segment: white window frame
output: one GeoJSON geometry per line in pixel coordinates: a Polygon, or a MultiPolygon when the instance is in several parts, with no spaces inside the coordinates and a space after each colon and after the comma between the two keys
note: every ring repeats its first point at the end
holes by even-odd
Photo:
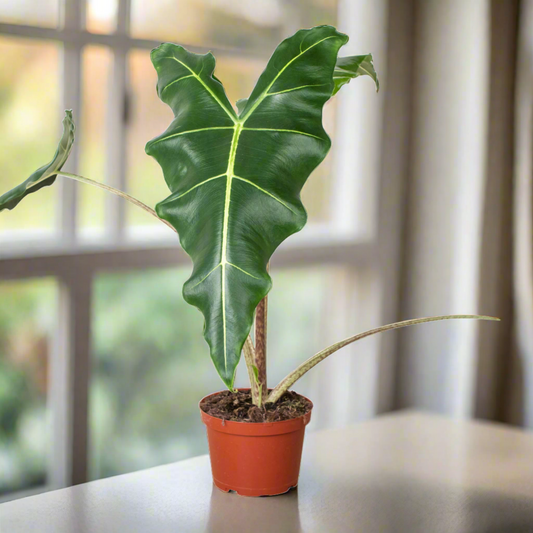
{"type": "MultiPolygon", "coordinates": [[[[352,36],[351,44],[345,53],[362,53],[357,35],[374,35],[372,49],[375,58],[380,57],[379,70],[383,96],[365,110],[358,107],[358,98],[366,89],[357,83],[339,95],[340,146],[332,197],[335,208],[332,223],[324,226],[311,226],[282,245],[272,261],[277,269],[327,265],[343,267],[346,275],[332,284],[331,298],[325,314],[327,340],[396,320],[399,255],[402,221],[401,205],[402,185],[407,166],[406,152],[396,141],[408,132],[408,111],[409,73],[396,66],[393,58],[409,54],[408,28],[411,2],[339,0],[339,28],[352,36]],[[352,212],[364,212],[363,225],[353,217],[352,212]],[[395,82],[395,94],[387,93],[386,85],[395,82]],[[382,145],[389,151],[385,158],[379,151],[382,145]],[[364,175],[366,180],[355,180],[356,175],[364,175]]],[[[150,232],[150,242],[126,235],[124,201],[110,195],[106,208],[106,239],[98,243],[84,242],[77,237],[77,184],[67,179],[59,181],[60,208],[59,231],[52,240],[14,242],[0,247],[0,281],[27,279],[49,276],[57,279],[60,287],[59,328],[51,354],[49,396],[54,438],[50,446],[47,485],[30,492],[39,492],[88,481],[88,403],[91,345],[91,294],[94,277],[103,272],[152,268],[174,267],[191,264],[174,236],[162,230],[158,239],[150,232]]],[[[123,115],[127,85],[127,56],[130,49],[151,49],[159,45],[159,41],[131,38],[129,32],[130,0],[119,0],[117,32],[113,34],[93,34],[85,31],[86,0],[64,0],[63,27],[59,29],[0,23],[0,35],[54,41],[64,44],[62,108],[72,109],[75,117],[81,117],[81,71],[82,51],[86,45],[103,45],[109,48],[114,57],[109,94],[107,133],[109,141],[106,174],[107,182],[120,189],[126,189],[125,130],[123,115]]],[[[344,349],[349,353],[325,362],[316,383],[315,427],[340,425],[367,418],[391,408],[393,399],[394,334],[384,338],[368,339],[363,346],[344,349]],[[346,398],[358,406],[355,410],[346,409],[346,398]]],[[[68,164],[69,172],[77,172],[79,147],[77,143],[68,164]]],[[[11,494],[5,499],[12,499],[25,494],[11,494]]]]}

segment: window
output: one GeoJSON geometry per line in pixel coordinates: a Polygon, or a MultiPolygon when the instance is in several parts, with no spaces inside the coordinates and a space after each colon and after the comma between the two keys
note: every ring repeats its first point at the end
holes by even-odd
{"type": "MultiPolygon", "coordinates": [[[[98,274],[94,284],[92,369],[90,395],[90,477],[94,479],[123,473],[191,457],[208,451],[204,428],[198,422],[198,402],[201,397],[221,388],[218,376],[213,370],[208,348],[201,335],[203,320],[201,315],[181,298],[181,287],[191,273],[188,266],[175,269],[153,269],[140,272],[98,274]]],[[[270,366],[270,379],[277,383],[301,362],[303,353],[311,354],[320,341],[322,309],[327,297],[329,280],[339,273],[334,268],[319,267],[277,271],[272,273],[278,290],[270,298],[269,325],[277,335],[271,337],[270,352],[277,358],[270,366]],[[297,316],[298,320],[288,321],[286,316],[297,316]]],[[[310,396],[315,394],[316,376],[309,374],[299,385],[299,391],[310,396]]],[[[236,386],[247,386],[246,371],[241,371],[237,378],[236,386]]]]}
{"type": "MultiPolygon", "coordinates": [[[[45,490],[187,457],[206,451],[196,405],[203,394],[222,387],[212,367],[202,335],[202,316],[181,299],[181,287],[191,267],[174,234],[120,200],[78,184],[63,182],[27,199],[17,210],[0,214],[0,395],[11,394],[9,402],[0,401],[0,471],[14,448],[24,452],[28,418],[40,434],[34,462],[18,459],[26,469],[8,478],[4,491],[45,490]],[[10,392],[16,379],[24,384],[22,398],[10,392]],[[47,369],[36,376],[34,366],[47,362],[47,369]],[[19,366],[19,348],[30,361],[19,366]]],[[[68,164],[70,169],[125,190],[152,206],[168,194],[159,168],[144,152],[144,143],[167,128],[171,112],[158,99],[148,50],[168,39],[200,51],[212,50],[217,58],[217,76],[221,78],[232,102],[249,94],[275,45],[299,28],[331,22],[353,37],[345,54],[372,51],[385,81],[385,10],[382,3],[342,0],[267,0],[251,3],[246,0],[45,0],[7,0],[0,8],[0,128],[9,147],[0,153],[1,191],[7,190],[51,157],[63,108],[72,108],[77,126],[77,147],[68,164]]],[[[378,243],[379,142],[382,107],[370,83],[358,83],[326,105],[325,123],[336,147],[310,179],[302,196],[311,216],[308,226],[282,246],[274,257],[269,334],[269,372],[273,383],[325,344],[382,322],[378,243]]],[[[303,381],[301,390],[317,400],[315,427],[367,417],[376,411],[378,341],[369,342],[325,363],[303,381]],[[347,410],[345,398],[364,399],[357,413],[347,410]],[[334,408],[334,421],[325,418],[318,404],[334,408]]]]}

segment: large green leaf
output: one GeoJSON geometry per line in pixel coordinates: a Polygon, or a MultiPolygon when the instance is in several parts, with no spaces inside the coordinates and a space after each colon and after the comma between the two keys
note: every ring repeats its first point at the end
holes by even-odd
{"type": "Polygon", "coordinates": [[[66,162],[70,154],[74,141],[75,126],[72,117],[72,110],[66,110],[63,122],[63,134],[55,154],[51,162],[35,171],[27,180],[10,191],[0,197],[0,211],[7,209],[12,209],[18,205],[24,197],[54,183],[58,173],[66,162]]]}
{"type": "Polygon", "coordinates": [[[239,116],[228,101],[221,82],[214,76],[215,60],[212,54],[200,55],[189,52],[181,46],[166,43],[152,51],[151,57],[158,74],[158,95],[173,110],[175,119],[164,133],[147,144],[146,152],[154,157],[162,167],[171,195],[156,206],[157,214],[177,228],[183,248],[193,259],[193,271],[183,290],[187,302],[199,308],[205,317],[205,337],[210,347],[213,361],[224,382],[231,388],[242,347],[252,325],[254,311],[258,303],[270,290],[271,280],[266,268],[271,255],[281,242],[304,226],[307,216],[300,199],[300,192],[309,175],[326,156],[331,143],[322,125],[322,108],[335,89],[333,76],[339,49],[349,38],[328,25],[308,30],[301,30],[278,46],[249,98],[238,103],[239,116]]]}

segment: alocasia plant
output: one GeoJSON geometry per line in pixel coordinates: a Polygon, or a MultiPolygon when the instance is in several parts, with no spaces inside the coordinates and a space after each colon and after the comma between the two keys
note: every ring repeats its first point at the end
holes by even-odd
{"type": "Polygon", "coordinates": [[[205,335],[217,370],[228,387],[232,387],[243,344],[250,330],[257,305],[272,287],[266,266],[273,252],[287,237],[303,228],[308,217],[300,199],[300,192],[311,172],[327,155],[331,142],[322,125],[322,108],[335,89],[333,78],[339,48],[349,40],[330,26],[301,31],[278,46],[248,100],[240,102],[238,116],[227,99],[222,84],[214,77],[215,59],[212,54],[196,55],[175,44],[163,44],[150,54],[158,75],[158,95],[173,110],[175,119],[163,134],[148,143],[145,151],[159,162],[172,195],[156,207],[157,214],[177,229],[183,247],[193,260],[194,270],[183,291],[186,301],[200,309],[205,317],[205,335]]]}
{"type": "MultiPolygon", "coordinates": [[[[231,389],[243,346],[255,404],[275,400],[310,368],[343,346],[374,333],[427,321],[449,318],[492,318],[470,315],[436,317],[407,321],[378,328],[333,345],[304,363],[286,378],[267,396],[264,353],[256,353],[249,335],[257,306],[273,286],[267,267],[274,250],[288,237],[303,228],[308,217],[299,195],[311,172],[323,161],[332,143],[322,125],[322,107],[344,85],[360,75],[368,75],[379,85],[370,54],[339,58],[339,50],[349,38],[329,25],[308,30],[301,30],[278,46],[248,99],[238,100],[235,110],[229,102],[221,82],[215,75],[215,59],[212,54],[195,54],[178,45],[166,43],[152,51],[151,58],[158,75],[157,94],[173,111],[174,119],[166,131],[146,144],[146,152],[159,162],[171,194],[157,205],[155,211],[126,194],[85,178],[60,171],[72,147],[74,135],[71,113],[67,111],[64,134],[53,162],[40,169],[21,185],[0,198],[0,209],[12,209],[28,194],[53,183],[58,174],[97,185],[120,195],[158,217],[177,232],[182,246],[193,260],[193,270],[183,289],[184,299],[202,312],[205,318],[204,335],[210,347],[212,360],[224,383],[231,389]]],[[[266,309],[261,309],[261,321],[265,321],[266,309]]]]}

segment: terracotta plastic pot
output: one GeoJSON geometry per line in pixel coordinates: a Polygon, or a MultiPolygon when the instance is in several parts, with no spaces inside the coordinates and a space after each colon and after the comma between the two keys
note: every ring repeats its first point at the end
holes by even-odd
{"type": "Polygon", "coordinates": [[[298,481],[305,429],[311,418],[311,410],[303,416],[285,421],[269,423],[252,423],[225,421],[207,414],[200,409],[203,423],[206,425],[214,485],[226,492],[232,490],[243,496],[271,496],[285,493],[297,485],[298,481]]]}

